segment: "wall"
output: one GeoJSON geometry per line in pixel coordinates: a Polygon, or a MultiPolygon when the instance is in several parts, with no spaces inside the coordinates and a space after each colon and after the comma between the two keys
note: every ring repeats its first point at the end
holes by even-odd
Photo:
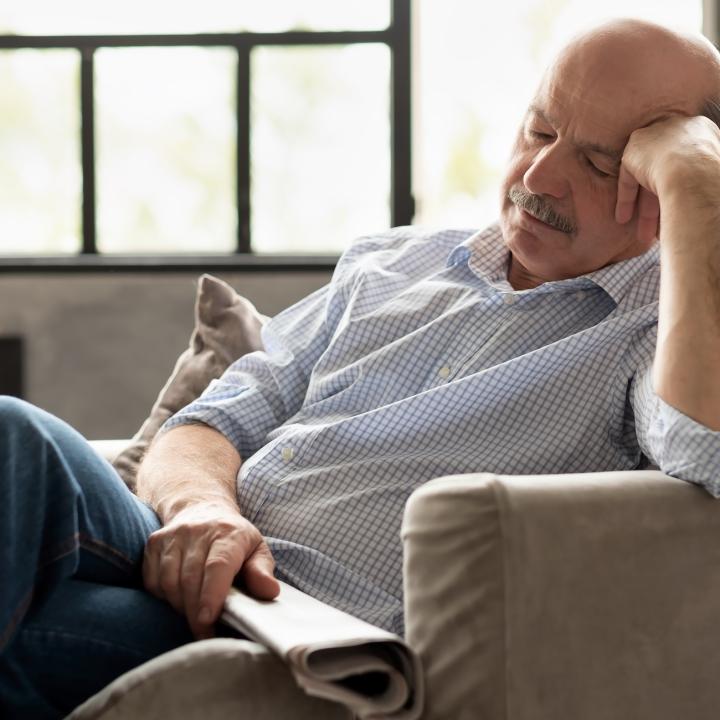
{"type": "MultiPolygon", "coordinates": [[[[21,335],[25,340],[25,398],[63,418],[90,439],[129,437],[138,429],[170,372],[178,355],[186,348],[193,325],[193,309],[197,272],[159,273],[103,273],[0,274],[0,335],[21,335]]],[[[252,301],[262,313],[272,315],[326,283],[330,272],[214,272],[252,301]]]]}

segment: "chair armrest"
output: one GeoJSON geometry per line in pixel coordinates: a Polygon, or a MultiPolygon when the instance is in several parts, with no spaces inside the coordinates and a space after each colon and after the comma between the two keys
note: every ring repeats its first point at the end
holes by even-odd
{"type": "Polygon", "coordinates": [[[720,505],[701,489],[653,470],[549,476],[467,475],[434,480],[416,491],[409,501],[404,519],[406,620],[408,641],[421,654],[427,682],[427,718],[507,718],[611,720],[691,718],[701,720],[717,717],[718,697],[714,686],[720,673],[720,629],[716,620],[720,606],[720,505]]]}
{"type": "Polygon", "coordinates": [[[351,713],[339,704],[307,695],[297,684],[287,665],[267,649],[255,643],[227,638],[216,638],[188,644],[165,653],[125,673],[73,711],[65,720],[153,720],[168,718],[175,720],[351,720],[351,713]]]}
{"type": "Polygon", "coordinates": [[[129,446],[132,441],[129,439],[112,439],[108,440],[93,440],[88,442],[96,451],[102,457],[111,462],[124,450],[129,446]]]}

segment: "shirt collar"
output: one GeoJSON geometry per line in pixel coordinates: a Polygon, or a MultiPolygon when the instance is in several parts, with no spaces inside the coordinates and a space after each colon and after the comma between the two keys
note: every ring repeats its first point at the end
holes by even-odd
{"type": "MultiPolygon", "coordinates": [[[[512,289],[507,280],[510,254],[503,240],[499,224],[495,224],[473,234],[451,251],[447,262],[448,266],[463,264],[467,264],[474,273],[485,280],[491,285],[505,291],[512,289]]],[[[546,292],[566,287],[571,289],[591,283],[601,288],[618,304],[629,289],[637,279],[645,274],[653,267],[659,265],[660,258],[658,243],[642,255],[615,263],[575,278],[545,283],[535,288],[546,292]]]]}

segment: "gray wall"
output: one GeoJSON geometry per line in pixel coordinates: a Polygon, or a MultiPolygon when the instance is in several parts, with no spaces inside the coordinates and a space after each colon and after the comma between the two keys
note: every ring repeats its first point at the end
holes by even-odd
{"type": "MultiPolygon", "coordinates": [[[[0,274],[0,335],[21,335],[25,345],[25,398],[68,421],[89,439],[129,437],[139,428],[179,355],[186,348],[193,325],[193,308],[197,273],[103,273],[81,274],[0,274]]],[[[326,283],[330,272],[291,272],[214,272],[252,301],[262,313],[272,315],[326,283]]]]}

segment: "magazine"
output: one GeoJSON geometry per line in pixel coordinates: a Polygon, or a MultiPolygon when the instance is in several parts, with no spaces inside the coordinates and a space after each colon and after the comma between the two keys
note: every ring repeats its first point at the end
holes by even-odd
{"type": "Polygon", "coordinates": [[[269,601],[258,600],[233,587],[226,600],[221,620],[249,638],[271,649],[288,664],[298,684],[309,694],[345,704],[360,718],[391,718],[399,720],[413,720],[421,715],[423,703],[423,684],[419,659],[402,638],[325,604],[282,582],[279,597],[269,601]]]}

